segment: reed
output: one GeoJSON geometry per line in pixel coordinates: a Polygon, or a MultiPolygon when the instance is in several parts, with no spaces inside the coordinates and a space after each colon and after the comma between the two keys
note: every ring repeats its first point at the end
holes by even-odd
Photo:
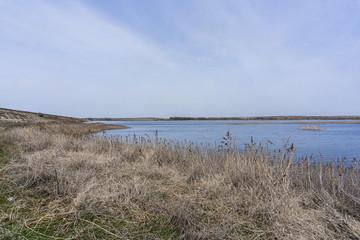
{"type": "Polygon", "coordinates": [[[243,146],[237,146],[228,132],[219,147],[197,146],[192,143],[168,141],[150,137],[144,138],[129,137],[123,138],[49,132],[36,126],[28,128],[17,128],[1,133],[0,142],[17,148],[16,154],[11,154],[1,169],[1,186],[10,186],[0,188],[4,197],[15,197],[14,201],[0,200],[0,236],[11,238],[20,234],[28,238],[38,238],[127,239],[132,238],[145,239],[360,239],[360,181],[359,162],[353,162],[349,168],[346,161],[325,163],[306,158],[299,161],[293,161],[295,150],[293,145],[286,145],[278,151],[270,151],[268,147],[251,141],[243,146]]]}

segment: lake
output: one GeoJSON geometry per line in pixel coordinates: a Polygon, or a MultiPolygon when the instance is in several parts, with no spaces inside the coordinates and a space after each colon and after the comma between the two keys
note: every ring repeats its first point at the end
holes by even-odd
{"type": "MultiPolygon", "coordinates": [[[[159,138],[180,141],[188,140],[198,144],[206,144],[219,145],[228,130],[235,140],[237,146],[241,147],[250,142],[252,137],[256,143],[261,143],[266,144],[268,140],[272,142],[269,147],[274,150],[283,148],[284,144],[288,141],[294,144],[296,151],[295,157],[312,156],[317,159],[321,158],[325,161],[344,158],[351,159],[360,159],[360,124],[330,124],[318,125],[324,129],[319,131],[301,130],[299,128],[305,125],[300,121],[260,121],[263,123],[277,123],[276,125],[223,125],[230,123],[253,123],[256,121],[115,121],[107,121],[102,123],[123,125],[130,127],[129,129],[113,130],[106,131],[106,135],[112,135],[124,137],[135,134],[138,137],[154,137],[157,130],[159,138]],[[299,124],[283,125],[278,123],[288,123],[290,122],[299,124]]],[[[338,122],[336,121],[305,121],[308,122],[338,122]]]]}

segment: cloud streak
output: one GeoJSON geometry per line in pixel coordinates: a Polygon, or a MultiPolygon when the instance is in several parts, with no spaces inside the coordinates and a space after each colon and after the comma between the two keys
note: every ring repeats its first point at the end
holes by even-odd
{"type": "Polygon", "coordinates": [[[151,5],[122,2],[112,5],[97,6],[90,2],[63,1],[58,3],[43,1],[21,2],[10,1],[0,3],[0,83],[4,91],[0,96],[0,102],[6,107],[78,116],[160,116],[164,117],[176,115],[197,116],[216,116],[328,114],[359,114],[355,106],[360,103],[356,93],[360,86],[358,79],[360,59],[358,17],[354,9],[357,3],[350,4],[333,1],[324,6],[318,2],[308,1],[303,4],[289,3],[279,6],[265,2],[241,1],[183,1],[181,5],[176,2],[153,1],[151,5]],[[339,13],[337,9],[342,9],[347,15],[339,13]]]}

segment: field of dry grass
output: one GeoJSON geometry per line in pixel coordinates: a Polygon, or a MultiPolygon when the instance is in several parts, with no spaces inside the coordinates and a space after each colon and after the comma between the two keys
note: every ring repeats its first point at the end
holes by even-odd
{"type": "Polygon", "coordinates": [[[360,174],[357,162],[350,168],[345,168],[343,163],[313,164],[305,158],[302,162],[293,162],[294,146],[290,145],[279,151],[269,153],[267,148],[251,142],[245,146],[233,146],[230,135],[225,136],[222,146],[214,150],[199,148],[190,143],[176,143],[153,139],[116,138],[76,134],[76,128],[69,132],[64,130],[67,125],[49,127],[35,126],[0,130],[0,238],[5,239],[360,239],[360,174]]]}
{"type": "Polygon", "coordinates": [[[77,118],[62,116],[47,114],[41,113],[37,113],[25,111],[15,110],[10,109],[0,108],[0,122],[5,122],[8,124],[25,123],[28,124],[33,123],[37,123],[62,122],[62,123],[66,122],[79,123],[84,122],[84,120],[77,118]]]}
{"type": "Polygon", "coordinates": [[[90,123],[84,124],[85,120],[83,119],[61,116],[47,114],[22,111],[0,108],[0,130],[12,128],[17,127],[33,127],[50,134],[63,134],[75,136],[80,136],[88,134],[91,134],[107,130],[120,129],[125,129],[129,127],[118,125],[107,124],[99,123],[90,123]]]}

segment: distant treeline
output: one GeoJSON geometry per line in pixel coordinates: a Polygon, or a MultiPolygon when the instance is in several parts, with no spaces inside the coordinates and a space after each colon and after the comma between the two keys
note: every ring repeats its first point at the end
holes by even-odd
{"type": "Polygon", "coordinates": [[[150,117],[138,118],[87,118],[83,120],[90,121],[212,121],[222,120],[241,121],[269,121],[274,120],[285,121],[298,120],[296,121],[305,120],[360,120],[360,116],[261,116],[257,117],[181,117],[159,118],[150,117]]]}
{"type": "Polygon", "coordinates": [[[308,120],[360,120],[360,116],[262,116],[260,117],[170,117],[169,120],[179,121],[194,120],[239,120],[243,121],[250,120],[254,121],[255,120],[308,120]]]}

